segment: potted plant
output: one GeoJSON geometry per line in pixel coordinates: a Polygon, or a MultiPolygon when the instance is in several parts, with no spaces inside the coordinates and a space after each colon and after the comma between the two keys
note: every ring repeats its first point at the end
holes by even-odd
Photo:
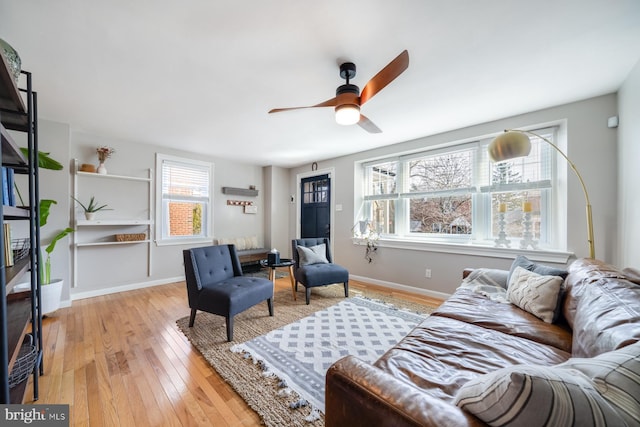
{"type": "Polygon", "coordinates": [[[95,197],[91,196],[89,203],[86,205],[81,202],[77,199],[75,197],[71,196],[83,209],[87,220],[93,220],[95,213],[101,210],[112,210],[107,208],[107,204],[100,205],[95,201],[95,197]]]}
{"type": "Polygon", "coordinates": [[[373,255],[375,255],[377,251],[377,242],[379,239],[379,233],[375,231],[373,224],[368,220],[360,220],[352,228],[352,234],[354,238],[364,241],[366,246],[365,251],[365,258],[369,263],[373,263],[373,255]]]}
{"type": "MultiPolygon", "coordinates": [[[[45,315],[57,310],[61,304],[61,296],[63,284],[63,279],[51,279],[51,262],[50,257],[58,241],[76,230],[68,227],[57,233],[45,249],[46,258],[43,266],[42,261],[42,257],[39,265],[38,265],[41,288],[41,313],[45,315]]],[[[42,152],[38,152],[38,167],[42,169],[57,170],[63,170],[63,165],[51,158],[48,153],[42,152]]],[[[43,199],[39,201],[39,228],[46,226],[51,206],[58,203],[54,200],[48,199],[43,199]]],[[[16,186],[16,191],[23,205],[24,203],[16,186]]],[[[28,155],[28,150],[21,148],[26,157],[28,155]]],[[[27,289],[31,285],[27,282],[27,289]]]]}
{"type": "Polygon", "coordinates": [[[44,263],[44,268],[40,268],[42,305],[41,310],[43,315],[56,311],[60,307],[61,299],[61,295],[63,283],[63,279],[51,279],[51,265],[50,256],[55,248],[57,242],[71,233],[75,231],[73,228],[67,227],[56,235],[45,249],[46,254],[46,259],[44,263]]]}

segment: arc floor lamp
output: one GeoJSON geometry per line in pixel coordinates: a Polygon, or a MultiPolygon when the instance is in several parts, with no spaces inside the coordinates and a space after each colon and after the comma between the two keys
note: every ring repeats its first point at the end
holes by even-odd
{"type": "Polygon", "coordinates": [[[546,142],[561,154],[577,176],[582,187],[586,201],[587,231],[587,238],[589,245],[589,257],[595,259],[595,251],[593,227],[592,215],[592,211],[588,193],[583,179],[575,165],[560,148],[546,138],[531,131],[514,129],[506,131],[495,138],[488,146],[488,153],[493,162],[500,162],[512,159],[518,157],[524,157],[529,155],[531,149],[530,134],[546,142]]]}

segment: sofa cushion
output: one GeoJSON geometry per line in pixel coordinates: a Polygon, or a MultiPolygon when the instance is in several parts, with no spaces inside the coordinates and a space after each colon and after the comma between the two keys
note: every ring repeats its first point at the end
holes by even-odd
{"type": "Polygon", "coordinates": [[[563,279],[557,276],[546,276],[535,273],[518,266],[512,273],[509,280],[509,286],[507,290],[507,297],[510,302],[548,323],[552,323],[556,315],[556,309],[558,309],[558,300],[563,279]]]}
{"type": "Polygon", "coordinates": [[[468,381],[480,375],[520,363],[539,363],[553,365],[568,360],[570,354],[557,348],[453,319],[433,315],[422,322],[397,344],[374,363],[376,367],[436,397],[451,403],[457,391],[468,381]]]}
{"type": "Polygon", "coordinates": [[[575,313],[572,355],[576,357],[593,357],[605,352],[620,348],[640,340],[640,286],[622,279],[602,278],[585,286],[575,313]]]}
{"type": "Polygon", "coordinates": [[[298,256],[299,254],[299,265],[302,266],[316,264],[325,264],[329,263],[326,257],[326,246],[323,242],[323,244],[307,247],[301,246],[297,246],[298,256]]]}
{"type": "Polygon", "coordinates": [[[455,398],[456,404],[491,425],[538,425],[573,426],[638,425],[640,421],[640,382],[640,343],[590,359],[571,359],[567,362],[553,367],[534,365],[517,365],[475,378],[461,388],[455,398]]]}
{"type": "Polygon", "coordinates": [[[431,315],[450,318],[517,337],[523,338],[557,348],[571,354],[572,342],[572,336],[571,331],[565,323],[552,324],[544,322],[535,316],[510,303],[502,303],[494,301],[480,294],[467,289],[459,288],[454,294],[443,303],[431,315]]]}

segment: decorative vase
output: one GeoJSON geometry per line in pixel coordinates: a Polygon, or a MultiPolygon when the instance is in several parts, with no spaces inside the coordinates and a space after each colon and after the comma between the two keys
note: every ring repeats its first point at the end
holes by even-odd
{"type": "Polygon", "coordinates": [[[99,174],[107,174],[107,170],[104,164],[104,162],[100,162],[99,166],[97,168],[96,172],[99,174]]]}
{"type": "Polygon", "coordinates": [[[95,216],[95,212],[91,212],[85,211],[85,218],[88,220],[93,220],[95,216]]]}
{"type": "Polygon", "coordinates": [[[2,39],[0,39],[0,54],[2,54],[6,60],[7,64],[16,83],[18,83],[21,71],[21,60],[18,54],[12,46],[2,39]]]}

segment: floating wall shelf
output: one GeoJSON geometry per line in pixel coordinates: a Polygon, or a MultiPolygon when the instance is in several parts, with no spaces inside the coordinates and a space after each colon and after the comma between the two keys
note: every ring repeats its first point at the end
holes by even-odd
{"type": "Polygon", "coordinates": [[[224,194],[233,195],[245,196],[252,197],[257,197],[259,192],[259,190],[253,189],[249,189],[229,187],[222,187],[222,191],[224,194]]]}

